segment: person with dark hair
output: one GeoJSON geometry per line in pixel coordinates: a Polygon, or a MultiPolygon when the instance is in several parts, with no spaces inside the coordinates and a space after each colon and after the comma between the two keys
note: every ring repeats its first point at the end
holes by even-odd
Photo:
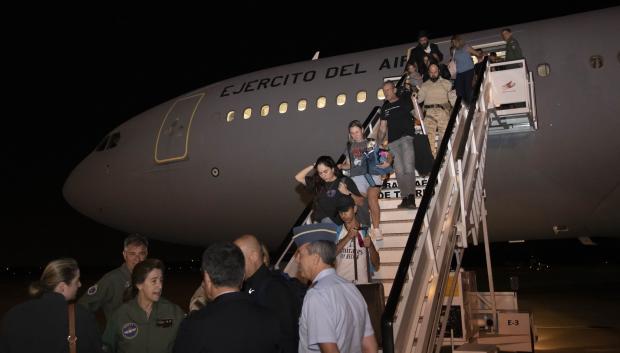
{"type": "Polygon", "coordinates": [[[74,300],[80,285],[80,272],[77,262],[73,259],[65,258],[52,261],[45,267],[39,281],[32,283],[29,288],[29,294],[33,299],[20,304],[10,309],[3,319],[0,330],[0,353],[69,352],[69,341],[74,342],[78,353],[101,352],[101,341],[94,316],[86,309],[78,305],[67,303],[74,300]],[[69,321],[70,314],[74,317],[75,337],[70,336],[69,321]]]}
{"type": "Polygon", "coordinates": [[[134,266],[131,285],[125,292],[126,302],[115,311],[108,322],[102,338],[105,352],[132,353],[136,352],[171,353],[178,328],[185,315],[179,306],[170,302],[161,296],[163,288],[164,272],[164,263],[157,259],[147,259],[134,266]]]}
{"type": "Polygon", "coordinates": [[[209,303],[200,310],[192,312],[182,323],[179,329],[174,348],[175,353],[203,352],[258,353],[280,352],[281,346],[280,323],[276,316],[269,310],[259,305],[246,294],[240,291],[244,278],[245,261],[242,251],[234,244],[226,242],[213,244],[206,249],[202,258],[203,284],[209,303]]]}
{"type": "Polygon", "coordinates": [[[312,218],[313,222],[342,224],[337,212],[336,205],[336,200],[343,195],[352,195],[357,205],[363,205],[364,198],[351,178],[344,176],[334,161],[330,156],[322,156],[317,159],[316,163],[305,168],[295,175],[295,179],[306,187],[306,190],[314,195],[312,218]]]}
{"type": "Polygon", "coordinates": [[[337,206],[340,218],[344,221],[344,224],[338,228],[338,239],[337,248],[336,271],[338,275],[348,280],[357,284],[361,284],[370,283],[372,272],[379,270],[380,264],[380,256],[374,244],[373,239],[369,236],[368,227],[361,224],[356,216],[357,207],[349,196],[340,199],[337,206]]]}
{"type": "Polygon", "coordinates": [[[443,59],[443,55],[436,44],[429,41],[428,35],[425,31],[421,31],[418,35],[418,45],[412,50],[409,58],[407,64],[413,63],[415,62],[417,66],[418,72],[422,75],[426,77],[428,70],[428,66],[431,64],[439,64],[443,59]],[[425,63],[424,58],[426,55],[429,59],[429,63],[425,63]]]}
{"type": "Polygon", "coordinates": [[[505,61],[509,61],[516,60],[524,58],[523,57],[522,51],[518,42],[513,36],[510,28],[504,28],[501,32],[502,39],[506,42],[506,46],[505,61]]]}
{"type": "Polygon", "coordinates": [[[112,314],[123,302],[125,289],[131,286],[131,272],[136,265],[147,257],[148,253],[148,240],[144,237],[138,234],[131,234],[123,241],[123,257],[125,262],[119,267],[107,273],[95,284],[88,288],[87,292],[79,299],[78,303],[82,305],[94,313],[102,307],[107,321],[112,314]]]}
{"type": "MultiPolygon", "coordinates": [[[[190,313],[192,311],[198,310],[205,306],[207,302],[207,300],[202,283],[202,281],[199,287],[195,290],[190,300],[189,309],[190,313]]],[[[262,259],[262,264],[265,268],[270,269],[270,257],[268,249],[264,243],[261,243],[262,259]]],[[[245,252],[242,247],[242,250],[246,259],[246,278],[248,278],[252,275],[248,275],[247,266],[247,256],[245,252]]]]}
{"type": "Polygon", "coordinates": [[[333,224],[312,224],[294,228],[294,240],[298,249],[295,255],[295,260],[299,268],[300,276],[313,282],[304,300],[301,316],[299,322],[299,353],[312,352],[329,352],[352,353],[376,353],[378,349],[366,303],[360,292],[354,284],[337,275],[334,266],[336,259],[336,248],[337,226],[333,224]]]}

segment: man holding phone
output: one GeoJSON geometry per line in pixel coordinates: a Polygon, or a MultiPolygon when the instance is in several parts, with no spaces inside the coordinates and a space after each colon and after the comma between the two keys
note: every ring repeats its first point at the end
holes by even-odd
{"type": "Polygon", "coordinates": [[[344,224],[337,229],[338,241],[336,251],[337,255],[336,262],[336,270],[337,274],[344,278],[357,284],[369,283],[371,278],[371,273],[378,270],[380,265],[380,257],[370,236],[368,236],[368,227],[361,225],[356,216],[357,207],[350,196],[340,196],[337,201],[337,207],[339,214],[344,224]]]}

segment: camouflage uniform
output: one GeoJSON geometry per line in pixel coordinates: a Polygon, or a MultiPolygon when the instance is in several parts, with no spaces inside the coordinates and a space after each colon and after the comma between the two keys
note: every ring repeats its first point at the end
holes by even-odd
{"type": "Polygon", "coordinates": [[[522,59],[523,57],[521,49],[519,44],[517,40],[512,37],[506,41],[506,49],[505,60],[508,61],[522,59]]]}
{"type": "Polygon", "coordinates": [[[437,152],[437,147],[440,144],[449,120],[451,106],[448,98],[448,94],[451,90],[452,86],[451,82],[440,77],[436,82],[432,82],[430,79],[424,82],[420,88],[417,97],[418,101],[424,102],[424,122],[433,154],[435,157],[437,152]],[[437,136],[438,137],[437,146],[435,141],[437,136]]]}
{"type": "Polygon", "coordinates": [[[96,284],[88,288],[87,292],[79,299],[78,303],[82,305],[94,313],[101,307],[104,312],[107,322],[115,310],[122,305],[124,292],[131,284],[131,274],[125,263],[122,266],[105,274],[96,284]]]}

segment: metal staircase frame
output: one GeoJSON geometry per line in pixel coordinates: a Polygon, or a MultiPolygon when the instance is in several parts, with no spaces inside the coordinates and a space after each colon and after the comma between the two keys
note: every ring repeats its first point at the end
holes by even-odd
{"type": "MultiPolygon", "coordinates": [[[[484,102],[478,98],[484,75],[480,75],[475,87],[472,109],[462,106],[459,98],[453,110],[419,209],[416,215],[386,306],[382,320],[383,352],[428,352],[439,351],[449,312],[449,304],[445,315],[441,315],[447,280],[454,257],[459,271],[463,250],[467,245],[469,234],[477,244],[479,228],[485,216],[483,189],[484,162],[488,124],[484,102]]],[[[448,292],[453,293],[453,287],[448,292]]]]}

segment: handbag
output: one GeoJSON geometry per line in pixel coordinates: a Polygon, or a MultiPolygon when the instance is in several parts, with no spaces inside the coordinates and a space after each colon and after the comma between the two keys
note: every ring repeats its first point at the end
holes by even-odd
{"type": "Polygon", "coordinates": [[[455,60],[453,58],[449,61],[448,65],[448,69],[450,73],[450,78],[454,80],[456,78],[457,72],[457,68],[455,60]]]}
{"type": "Polygon", "coordinates": [[[69,334],[67,340],[69,343],[69,352],[72,353],[76,353],[77,351],[76,343],[77,339],[75,332],[75,303],[72,303],[68,305],[68,314],[69,334]]]}
{"type": "Polygon", "coordinates": [[[384,163],[388,157],[386,155],[382,155],[382,153],[387,153],[387,151],[382,151],[376,143],[372,151],[365,153],[367,161],[368,174],[373,175],[382,175],[391,174],[394,170],[392,166],[389,166],[385,168],[381,168],[376,165],[384,163]]]}

